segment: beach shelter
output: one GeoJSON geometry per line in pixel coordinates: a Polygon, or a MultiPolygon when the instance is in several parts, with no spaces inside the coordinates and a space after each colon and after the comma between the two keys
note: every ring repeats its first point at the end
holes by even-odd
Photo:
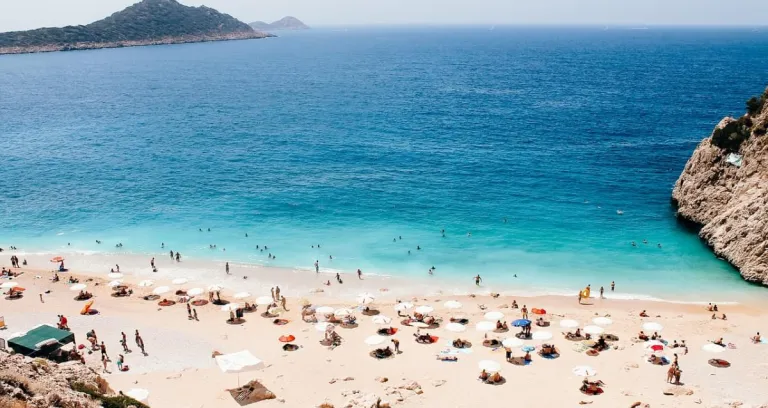
{"type": "Polygon", "coordinates": [[[79,283],[71,286],[68,288],[72,291],[81,291],[86,289],[87,287],[87,285],[83,283],[79,283]]]}
{"type": "Polygon", "coordinates": [[[371,294],[366,292],[366,293],[359,294],[357,298],[358,303],[363,304],[369,304],[374,302],[375,298],[375,296],[371,294]]]}
{"type": "Polygon", "coordinates": [[[498,311],[491,311],[486,313],[485,312],[484,318],[487,320],[501,320],[504,318],[504,314],[502,312],[498,311]]]}
{"type": "Polygon", "coordinates": [[[384,315],[377,315],[372,317],[372,322],[375,324],[380,324],[378,325],[386,324],[390,324],[392,320],[391,318],[384,315]]]}
{"type": "Polygon", "coordinates": [[[664,328],[661,324],[654,322],[648,322],[643,324],[643,329],[649,331],[660,331],[664,328]]]}
{"type": "Polygon", "coordinates": [[[9,339],[8,346],[16,352],[28,356],[44,356],[66,344],[75,342],[75,338],[73,333],[48,325],[39,325],[23,335],[9,339]]]}
{"type": "Polygon", "coordinates": [[[243,299],[251,297],[251,294],[248,292],[240,292],[233,295],[233,298],[238,299],[243,299]]]}
{"type": "Polygon", "coordinates": [[[593,335],[598,335],[604,333],[604,329],[601,327],[593,325],[589,325],[584,327],[583,331],[588,334],[593,335]]]}
{"type": "Polygon", "coordinates": [[[463,325],[459,323],[451,322],[452,323],[448,323],[445,327],[446,330],[453,332],[462,332],[466,331],[466,326],[463,325]]]}
{"type": "Polygon", "coordinates": [[[605,326],[610,325],[612,324],[612,320],[610,318],[604,317],[597,317],[593,319],[593,323],[600,326],[605,326]]]}
{"type": "Polygon", "coordinates": [[[501,370],[501,366],[498,362],[491,360],[481,360],[478,364],[479,369],[484,370],[488,372],[497,372],[501,370]]]}
{"type": "Polygon", "coordinates": [[[409,302],[400,302],[402,303],[398,303],[394,306],[394,310],[399,311],[403,311],[409,309],[413,307],[413,304],[409,302]]]}
{"type": "Polygon", "coordinates": [[[554,335],[550,332],[546,331],[537,331],[532,333],[532,339],[535,340],[543,341],[551,339],[554,335]]]}
{"type": "Polygon", "coordinates": [[[154,285],[154,281],[152,280],[143,280],[138,283],[139,288],[140,287],[148,287],[154,285]]]}
{"type": "Polygon", "coordinates": [[[578,376],[587,377],[596,375],[597,373],[595,369],[589,366],[577,366],[572,369],[573,374],[577,375],[578,376]]]}
{"type": "Polygon", "coordinates": [[[711,343],[704,345],[702,348],[702,350],[712,353],[721,353],[725,351],[725,347],[712,343],[711,343]]]}
{"type": "Polygon", "coordinates": [[[216,362],[220,369],[225,373],[238,373],[238,387],[239,385],[239,373],[248,371],[252,371],[264,368],[263,361],[254,356],[249,350],[244,350],[239,352],[219,355],[215,357],[216,362]]]}
{"type": "Polygon", "coordinates": [[[167,286],[161,286],[156,288],[151,292],[156,295],[161,295],[166,293],[170,291],[170,288],[167,286]]]}
{"type": "MultiPolygon", "coordinates": [[[[329,306],[322,306],[315,308],[315,312],[322,315],[331,314],[335,311],[334,310],[333,308],[329,306]]],[[[258,300],[257,298],[257,302],[258,304],[258,300]]]]}
{"type": "Polygon", "coordinates": [[[435,309],[431,306],[427,305],[422,305],[417,307],[416,307],[414,311],[417,313],[422,314],[428,314],[433,312],[434,310],[435,309]]]}
{"type": "Polygon", "coordinates": [[[114,272],[107,274],[107,276],[110,279],[119,279],[123,278],[123,274],[121,273],[114,272]]]}
{"type": "Polygon", "coordinates": [[[526,327],[530,325],[531,323],[531,321],[527,319],[517,319],[512,322],[512,325],[515,327],[526,327]]]}
{"type": "Polygon", "coordinates": [[[373,346],[379,345],[383,343],[387,340],[385,337],[377,335],[373,335],[368,337],[364,340],[365,344],[373,346]]]}
{"type": "Polygon", "coordinates": [[[203,289],[201,288],[192,288],[187,291],[187,294],[190,296],[198,296],[204,293],[203,289]]]}
{"type": "MultiPolygon", "coordinates": [[[[274,303],[274,299],[268,296],[261,296],[257,298],[256,297],[255,303],[258,305],[265,306],[274,303]]],[[[333,309],[331,307],[331,313],[333,309]]]]}
{"type": "Polygon", "coordinates": [[[172,284],[177,285],[182,285],[187,283],[189,279],[181,277],[183,278],[176,278],[172,280],[172,284]]]}
{"type": "Polygon", "coordinates": [[[567,320],[561,320],[559,324],[560,324],[560,327],[565,328],[575,328],[579,326],[579,323],[575,320],[569,319],[565,319],[567,320]]]}
{"type": "Polygon", "coordinates": [[[488,321],[481,321],[476,324],[476,330],[481,332],[485,332],[492,331],[496,329],[496,325],[494,322],[488,321]]]}
{"type": "Polygon", "coordinates": [[[522,340],[518,338],[514,337],[510,337],[508,338],[507,338],[502,341],[502,345],[505,347],[513,348],[522,346],[524,344],[522,340]]]}
{"type": "Polygon", "coordinates": [[[239,307],[240,309],[240,305],[236,303],[229,303],[221,307],[221,310],[225,312],[234,311],[236,311],[239,307]]]}
{"type": "Polygon", "coordinates": [[[123,281],[121,280],[114,280],[110,282],[106,285],[112,288],[122,285],[123,281]]]}
{"type": "Polygon", "coordinates": [[[5,282],[0,285],[0,288],[4,289],[8,289],[16,287],[19,284],[16,282],[5,282]]]}
{"type": "Polygon", "coordinates": [[[448,309],[458,309],[462,307],[462,305],[460,302],[453,300],[449,300],[451,301],[447,301],[444,303],[444,307],[448,309]]]}

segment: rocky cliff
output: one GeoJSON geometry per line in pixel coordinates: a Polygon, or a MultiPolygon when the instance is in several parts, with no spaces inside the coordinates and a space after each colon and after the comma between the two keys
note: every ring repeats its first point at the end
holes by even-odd
{"type": "Polygon", "coordinates": [[[677,206],[677,216],[700,227],[699,236],[707,242],[717,255],[727,260],[738,269],[745,280],[768,286],[768,135],[768,88],[762,96],[750,99],[747,103],[747,114],[739,118],[725,117],[715,128],[711,136],[703,140],[697,147],[675,185],[672,196],[672,203],[677,206]]]}

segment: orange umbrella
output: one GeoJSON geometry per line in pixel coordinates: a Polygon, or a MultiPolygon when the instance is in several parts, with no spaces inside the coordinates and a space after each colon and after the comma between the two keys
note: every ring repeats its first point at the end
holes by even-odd
{"type": "Polygon", "coordinates": [[[291,335],[284,335],[279,338],[279,341],[286,343],[291,342],[295,340],[295,336],[291,335]]]}
{"type": "Polygon", "coordinates": [[[543,315],[547,313],[545,309],[540,309],[534,308],[533,310],[532,308],[532,313],[539,315],[543,315]]]}
{"type": "Polygon", "coordinates": [[[25,288],[21,287],[17,287],[19,286],[12,288],[11,290],[15,292],[22,292],[26,290],[25,288]]]}
{"type": "Polygon", "coordinates": [[[59,256],[52,258],[51,261],[52,262],[56,263],[64,261],[64,258],[60,256],[59,256]]]}

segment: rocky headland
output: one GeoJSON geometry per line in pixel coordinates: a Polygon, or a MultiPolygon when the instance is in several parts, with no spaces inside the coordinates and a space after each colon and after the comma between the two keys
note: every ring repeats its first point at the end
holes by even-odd
{"type": "Polygon", "coordinates": [[[675,185],[672,195],[672,202],[677,208],[677,215],[683,220],[700,228],[699,235],[712,248],[716,255],[725,259],[737,268],[746,281],[768,286],[768,135],[768,88],[761,96],[751,98],[747,103],[747,113],[740,118],[726,117],[715,127],[711,136],[703,140],[696,148],[675,185]]]}

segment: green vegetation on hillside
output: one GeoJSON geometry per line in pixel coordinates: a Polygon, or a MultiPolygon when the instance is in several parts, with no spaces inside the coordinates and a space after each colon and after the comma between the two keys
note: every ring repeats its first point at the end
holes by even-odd
{"type": "Polygon", "coordinates": [[[63,45],[81,43],[107,43],[127,41],[145,41],[171,37],[217,35],[224,34],[254,32],[250,26],[230,16],[204,6],[198,7],[190,7],[182,5],[175,0],[144,0],[106,18],[87,25],[71,26],[60,28],[44,28],[27,31],[0,33],[0,47],[32,47],[50,45],[63,45]]]}
{"type": "Polygon", "coordinates": [[[737,152],[743,142],[747,140],[753,133],[758,136],[765,135],[768,130],[768,121],[764,117],[761,121],[757,116],[761,114],[768,104],[768,89],[761,95],[750,98],[746,103],[747,114],[734,121],[730,122],[722,128],[716,128],[712,135],[712,143],[716,146],[732,152],[737,152]]]}

